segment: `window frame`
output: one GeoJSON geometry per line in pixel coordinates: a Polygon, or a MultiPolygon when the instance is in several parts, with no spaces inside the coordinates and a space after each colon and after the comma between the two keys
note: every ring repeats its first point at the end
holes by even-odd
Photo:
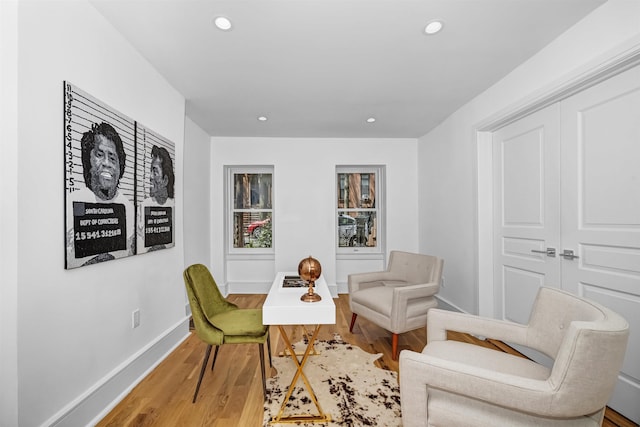
{"type": "MultiPolygon", "coordinates": [[[[386,240],[385,231],[385,165],[337,165],[335,172],[335,184],[334,188],[336,192],[334,199],[335,206],[334,211],[334,233],[336,253],[337,257],[343,259],[369,257],[378,258],[384,256],[386,240]],[[339,226],[339,218],[341,212],[366,211],[371,211],[375,211],[376,219],[376,247],[356,246],[351,246],[341,247],[338,234],[339,226]],[[375,208],[339,208],[340,193],[341,189],[340,174],[375,174],[375,208]]],[[[371,183],[367,182],[367,187],[370,188],[371,183]]]]}
{"type": "Polygon", "coordinates": [[[226,251],[228,256],[248,256],[263,255],[272,258],[275,254],[275,223],[274,219],[275,211],[274,193],[275,189],[275,178],[274,167],[271,165],[239,166],[241,165],[226,165],[225,167],[225,229],[226,251]],[[271,247],[267,248],[251,247],[245,247],[235,248],[233,242],[234,214],[241,211],[252,212],[269,212],[271,215],[271,226],[272,234],[271,247]],[[236,209],[234,202],[234,176],[240,174],[271,174],[271,209],[264,208],[258,209],[236,209]]]}

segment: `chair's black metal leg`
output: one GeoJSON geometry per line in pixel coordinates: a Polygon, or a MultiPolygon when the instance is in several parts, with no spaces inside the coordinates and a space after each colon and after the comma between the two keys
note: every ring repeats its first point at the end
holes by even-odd
{"type": "Polygon", "coordinates": [[[270,368],[274,366],[272,364],[272,360],[271,345],[270,334],[268,334],[267,337],[267,347],[269,359],[269,366],[270,368]]]}
{"type": "Polygon", "coordinates": [[[220,346],[216,346],[216,347],[212,364],[211,369],[213,371],[218,354],[218,349],[219,351],[220,346]]]}
{"type": "MultiPolygon", "coordinates": [[[[206,365],[210,356],[211,351],[212,349],[212,345],[208,345],[205,354],[199,378],[194,395],[192,403],[195,403],[199,390],[205,371],[206,365]]],[[[216,346],[216,354],[217,352],[218,346],[217,348],[216,346]]]]}
{"type": "Polygon", "coordinates": [[[265,401],[267,400],[266,381],[265,369],[264,350],[264,346],[263,344],[259,344],[260,359],[261,367],[262,380],[263,390],[263,396],[265,401]]]}

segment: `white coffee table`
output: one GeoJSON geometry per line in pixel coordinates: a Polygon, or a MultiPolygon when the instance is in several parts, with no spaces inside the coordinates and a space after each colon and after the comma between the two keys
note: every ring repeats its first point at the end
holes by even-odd
{"type": "Polygon", "coordinates": [[[293,361],[297,369],[277,416],[272,420],[270,424],[291,423],[299,421],[314,423],[330,422],[330,416],[324,413],[317,399],[309,380],[304,372],[304,367],[312,350],[322,324],[335,324],[336,314],[335,305],[323,275],[315,283],[314,292],[320,296],[322,300],[315,302],[303,302],[300,297],[308,291],[307,287],[286,288],[282,286],[285,276],[296,276],[296,272],[278,272],[263,306],[263,324],[278,326],[293,361]],[[301,415],[283,416],[288,401],[299,378],[302,379],[318,411],[318,415],[301,415]],[[301,360],[297,356],[283,325],[314,325],[315,327],[301,360]]]}

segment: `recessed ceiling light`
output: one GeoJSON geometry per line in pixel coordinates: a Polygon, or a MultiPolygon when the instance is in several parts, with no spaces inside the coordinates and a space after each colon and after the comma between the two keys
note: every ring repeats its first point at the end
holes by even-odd
{"type": "Polygon", "coordinates": [[[224,31],[228,31],[232,29],[232,25],[231,21],[227,18],[223,16],[218,16],[214,18],[214,25],[219,29],[224,31]]]}
{"type": "Polygon", "coordinates": [[[441,31],[443,27],[443,22],[438,20],[433,20],[428,23],[425,27],[424,32],[428,35],[432,35],[437,33],[441,31]]]}
{"type": "Polygon", "coordinates": [[[368,122],[366,123],[374,123],[376,120],[377,119],[373,117],[369,117],[366,121],[368,122]]]}
{"type": "Polygon", "coordinates": [[[267,117],[265,116],[260,116],[256,119],[258,119],[258,121],[263,121],[261,122],[267,121],[267,117]]]}

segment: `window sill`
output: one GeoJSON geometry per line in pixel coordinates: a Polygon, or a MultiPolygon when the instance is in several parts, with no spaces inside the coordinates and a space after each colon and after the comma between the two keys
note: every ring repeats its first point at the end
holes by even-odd
{"type": "Polygon", "coordinates": [[[248,252],[250,253],[226,253],[226,260],[245,260],[249,259],[256,260],[275,260],[275,253],[254,253],[248,252]]]}
{"type": "Polygon", "coordinates": [[[336,259],[339,260],[384,260],[384,254],[377,252],[354,252],[348,253],[343,252],[336,254],[336,259]]]}

